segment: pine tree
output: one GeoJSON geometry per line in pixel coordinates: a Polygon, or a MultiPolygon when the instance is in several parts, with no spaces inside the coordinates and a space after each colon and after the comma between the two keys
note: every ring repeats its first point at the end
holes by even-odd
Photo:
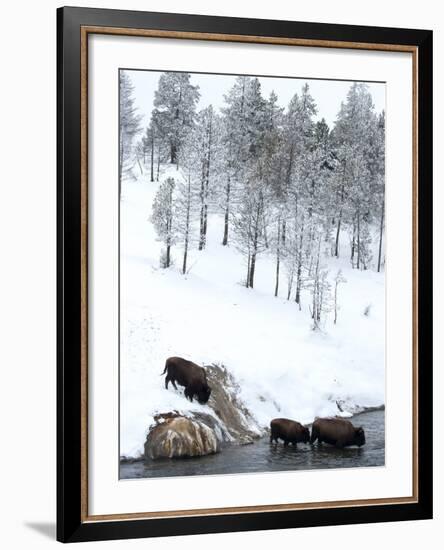
{"type": "Polygon", "coordinates": [[[196,133],[193,132],[188,135],[187,140],[183,144],[178,160],[181,166],[181,170],[182,176],[177,184],[177,191],[174,204],[174,214],[176,222],[177,237],[183,248],[182,274],[187,274],[187,266],[189,249],[196,241],[197,220],[199,215],[200,208],[201,173],[199,164],[200,152],[199,142],[196,133]]]}
{"type": "Polygon", "coordinates": [[[289,287],[288,297],[290,297],[294,275],[296,279],[296,286],[295,301],[300,305],[302,282],[302,271],[304,259],[303,248],[310,249],[314,225],[313,212],[315,198],[314,191],[317,180],[318,165],[313,163],[313,153],[315,145],[315,126],[314,117],[318,111],[310,92],[308,84],[304,84],[300,98],[296,93],[292,98],[289,105],[284,124],[284,135],[288,160],[285,172],[285,181],[283,194],[286,206],[282,240],[286,249],[287,264],[290,268],[289,287]]]}
{"type": "Polygon", "coordinates": [[[322,328],[327,313],[334,310],[334,324],[338,316],[338,286],[345,281],[340,270],[331,281],[324,257],[345,254],[340,248],[341,235],[350,235],[350,257],[353,268],[364,270],[372,266],[373,234],[379,233],[377,269],[381,269],[383,256],[384,208],[384,149],[385,143],[384,114],[376,115],[368,87],[360,82],[351,86],[331,130],[324,119],[316,120],[317,107],[306,83],[300,93],[293,96],[286,110],[280,108],[277,96],[273,91],[267,99],[263,97],[259,78],[238,77],[227,94],[220,115],[210,106],[196,113],[199,92],[186,73],[166,73],[161,76],[151,120],[140,147],[132,145],[132,159],[150,167],[151,182],[158,176],[161,162],[177,163],[178,177],[167,185],[168,180],[160,185],[153,208],[153,222],[159,237],[165,243],[164,266],[171,265],[171,246],[180,245],[183,250],[181,270],[184,275],[189,269],[189,252],[195,246],[205,253],[209,213],[219,211],[223,217],[222,245],[233,244],[243,257],[246,267],[245,286],[254,288],[259,258],[266,256],[274,262],[273,277],[270,281],[270,291],[277,297],[282,291],[282,277],[287,279],[286,296],[300,306],[303,300],[308,302],[314,329],[322,328]]]}
{"type": "Polygon", "coordinates": [[[194,125],[196,108],[200,95],[198,86],[193,86],[190,81],[190,73],[169,72],[161,75],[159,79],[158,89],[155,91],[154,104],[155,109],[153,114],[156,120],[156,124],[162,130],[162,138],[168,143],[171,163],[177,163],[182,144],[188,133],[194,125]]]}
{"type": "Polygon", "coordinates": [[[373,209],[375,212],[375,217],[379,219],[379,236],[377,270],[380,273],[382,262],[382,246],[384,230],[385,210],[385,114],[383,111],[375,122],[375,128],[373,136],[373,140],[372,155],[369,164],[372,179],[371,192],[373,199],[373,209]]]}
{"type": "Polygon", "coordinates": [[[172,178],[167,178],[164,182],[160,184],[154,199],[151,217],[152,222],[159,238],[165,245],[165,254],[162,254],[161,261],[162,267],[167,268],[171,266],[171,248],[176,241],[176,233],[174,225],[174,202],[173,195],[175,188],[175,180],[172,178]]]}
{"type": "Polygon", "coordinates": [[[248,144],[246,122],[246,98],[250,81],[249,77],[241,76],[236,78],[234,85],[224,97],[225,106],[222,110],[222,129],[221,133],[222,153],[221,158],[222,170],[225,175],[223,183],[223,191],[221,195],[220,205],[224,216],[224,229],[222,243],[225,247],[229,241],[229,234],[230,220],[232,216],[232,206],[235,201],[239,182],[243,180],[243,176],[248,144]]]}
{"type": "Polygon", "coordinates": [[[314,240],[315,244],[313,256],[314,259],[312,271],[307,275],[307,287],[310,291],[311,295],[311,303],[310,310],[313,323],[312,330],[317,330],[321,328],[324,314],[331,310],[331,285],[328,279],[329,271],[322,262],[321,246],[322,240],[322,235],[319,231],[314,240]]]}
{"type": "Polygon", "coordinates": [[[282,195],[282,182],[284,175],[284,168],[283,145],[284,141],[283,130],[283,108],[278,106],[278,98],[275,92],[272,91],[265,105],[265,121],[266,125],[263,158],[263,177],[266,182],[268,202],[267,214],[271,219],[271,224],[268,220],[264,222],[264,227],[271,226],[271,239],[266,238],[265,244],[275,255],[276,262],[274,294],[276,298],[279,294],[280,276],[280,272],[283,246],[282,237],[285,206],[282,195]]]}
{"type": "Polygon", "coordinates": [[[348,202],[352,216],[351,237],[351,260],[352,266],[358,269],[367,269],[371,260],[371,236],[369,226],[372,221],[371,205],[372,197],[370,192],[371,188],[371,178],[363,155],[356,152],[354,157],[348,161],[348,168],[347,172],[351,182],[349,192],[348,202]]]}
{"type": "Polygon", "coordinates": [[[146,165],[149,158],[150,174],[150,182],[159,181],[159,171],[161,162],[164,162],[166,157],[165,150],[170,147],[165,143],[165,139],[162,132],[162,128],[158,126],[157,111],[153,110],[151,117],[150,123],[146,128],[144,137],[142,139],[144,164],[146,165]]]}
{"type": "Polygon", "coordinates": [[[367,269],[370,259],[370,248],[371,240],[369,227],[374,209],[372,202],[371,189],[373,179],[372,168],[375,163],[375,150],[376,142],[373,138],[377,121],[371,96],[367,84],[355,82],[350,88],[346,101],[342,103],[333,132],[333,136],[339,167],[335,180],[337,185],[336,192],[337,223],[335,256],[339,256],[338,244],[341,226],[344,221],[350,226],[351,236],[351,262],[354,267],[367,269]]]}
{"type": "Polygon", "coordinates": [[[217,133],[219,129],[218,117],[215,115],[213,107],[210,105],[198,114],[194,131],[194,135],[189,137],[196,143],[197,152],[198,168],[200,175],[200,218],[199,241],[199,250],[205,249],[208,223],[208,212],[211,187],[217,174],[216,158],[218,139],[217,133]]]}
{"type": "Polygon", "coordinates": [[[236,234],[236,247],[247,256],[247,273],[246,286],[253,289],[258,255],[267,249],[267,242],[268,208],[270,203],[271,193],[270,183],[267,178],[269,154],[266,148],[270,146],[270,138],[272,129],[269,106],[262,96],[259,80],[255,78],[249,80],[244,90],[243,131],[244,158],[242,168],[241,178],[242,190],[236,209],[233,213],[234,227],[236,234]]]}
{"type": "Polygon", "coordinates": [[[119,158],[119,188],[121,188],[123,176],[131,172],[135,158],[133,146],[135,137],[141,130],[140,126],[141,116],[137,114],[137,110],[134,104],[133,92],[134,90],[130,77],[126,71],[121,70],[119,73],[119,158]]]}

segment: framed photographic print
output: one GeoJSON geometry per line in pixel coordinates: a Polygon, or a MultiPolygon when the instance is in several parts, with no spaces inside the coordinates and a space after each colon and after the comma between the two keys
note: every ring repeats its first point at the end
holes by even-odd
{"type": "Polygon", "coordinates": [[[58,11],[58,539],[64,542],[432,518],[432,31],[62,7],[58,11]]]}

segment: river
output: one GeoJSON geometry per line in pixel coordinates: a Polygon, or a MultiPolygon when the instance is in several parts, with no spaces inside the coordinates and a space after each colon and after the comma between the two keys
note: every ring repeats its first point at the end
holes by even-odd
{"type": "Polygon", "coordinates": [[[354,426],[363,426],[366,436],[366,443],[362,448],[352,447],[340,449],[324,444],[320,447],[317,443],[313,445],[300,443],[296,448],[292,446],[284,447],[281,442],[277,445],[269,443],[269,437],[260,438],[250,445],[227,445],[217,454],[194,458],[148,460],[120,464],[120,479],[127,479],[181,476],[226,474],[316,469],[370,467],[383,466],[385,462],[385,411],[378,410],[357,415],[352,419],[354,426]]]}

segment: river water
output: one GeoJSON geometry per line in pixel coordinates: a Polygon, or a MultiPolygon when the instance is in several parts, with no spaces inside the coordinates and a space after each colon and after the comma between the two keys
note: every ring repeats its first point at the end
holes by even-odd
{"type": "Polygon", "coordinates": [[[284,447],[281,441],[278,445],[268,443],[270,438],[264,437],[249,445],[227,445],[217,454],[194,458],[148,460],[120,464],[120,479],[226,474],[338,468],[373,467],[385,465],[385,412],[378,410],[357,415],[352,419],[354,426],[363,426],[366,436],[366,443],[362,448],[352,447],[340,449],[324,444],[320,447],[317,443],[313,445],[300,443],[296,448],[292,446],[284,447]]]}

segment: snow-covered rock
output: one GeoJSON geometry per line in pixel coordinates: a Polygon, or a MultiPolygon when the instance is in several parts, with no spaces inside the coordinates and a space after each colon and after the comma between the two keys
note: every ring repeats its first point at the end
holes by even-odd
{"type": "Polygon", "coordinates": [[[202,456],[219,451],[220,443],[243,444],[249,444],[264,433],[252,414],[245,405],[239,395],[240,391],[239,384],[225,366],[217,365],[210,365],[206,367],[207,379],[212,390],[211,396],[207,406],[209,412],[202,412],[195,410],[188,410],[184,407],[180,412],[176,410],[158,414],[154,418],[154,424],[150,426],[145,444],[144,457],[153,459],[168,457],[189,457],[202,456]]]}
{"type": "Polygon", "coordinates": [[[224,430],[229,434],[229,441],[236,443],[243,444],[251,443],[256,438],[260,437],[264,432],[252,413],[242,400],[240,393],[240,388],[239,384],[225,366],[212,364],[206,367],[207,379],[212,391],[208,405],[214,412],[224,430]]]}
{"type": "Polygon", "coordinates": [[[163,421],[157,424],[149,431],[145,445],[145,457],[150,459],[188,457],[204,456],[209,454],[213,454],[219,451],[219,443],[214,430],[202,421],[195,418],[188,418],[183,416],[170,414],[163,417],[163,421]]]}

